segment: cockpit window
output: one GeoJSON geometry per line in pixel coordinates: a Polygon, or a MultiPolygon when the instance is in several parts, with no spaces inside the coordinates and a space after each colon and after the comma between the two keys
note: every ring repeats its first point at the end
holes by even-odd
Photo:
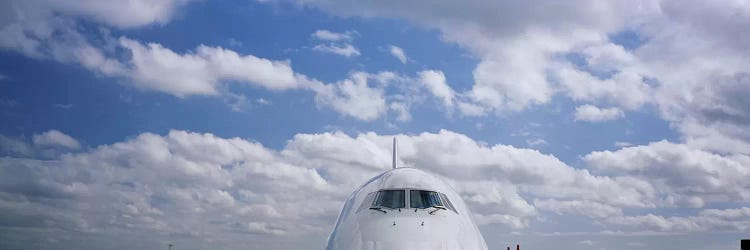
{"type": "Polygon", "coordinates": [[[405,208],[405,190],[382,190],[378,191],[377,195],[373,204],[372,207],[383,207],[393,209],[401,208],[405,208]]]}
{"type": "Polygon", "coordinates": [[[440,197],[441,197],[446,208],[455,212],[458,213],[457,211],[451,202],[447,197],[448,196],[440,192],[440,197]]]}
{"type": "Polygon", "coordinates": [[[372,204],[376,194],[376,192],[374,192],[367,194],[367,195],[363,201],[360,206],[357,210],[356,213],[358,213],[366,208],[372,207],[371,206],[372,204]]]}
{"type": "Polygon", "coordinates": [[[441,200],[438,192],[418,190],[410,190],[410,208],[419,208],[421,209],[433,207],[442,207],[444,206],[441,200]]]}

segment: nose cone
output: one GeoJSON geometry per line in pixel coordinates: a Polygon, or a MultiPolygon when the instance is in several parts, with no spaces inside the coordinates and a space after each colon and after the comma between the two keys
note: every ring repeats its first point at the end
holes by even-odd
{"type": "Polygon", "coordinates": [[[406,168],[397,168],[372,178],[350,196],[343,208],[328,240],[327,250],[419,250],[423,249],[436,250],[487,250],[486,245],[463,200],[448,184],[441,179],[421,170],[406,168]],[[441,194],[440,199],[450,201],[447,209],[411,207],[411,190],[436,192],[441,194]],[[375,196],[380,190],[402,190],[406,192],[404,198],[406,206],[400,204],[401,210],[393,206],[385,206],[378,210],[369,209],[374,202],[375,196]]]}
{"type": "MultiPolygon", "coordinates": [[[[361,249],[370,250],[401,250],[430,249],[439,250],[460,249],[455,238],[457,234],[457,228],[448,226],[451,223],[446,223],[446,217],[436,216],[434,218],[428,217],[421,218],[417,217],[399,217],[393,218],[385,217],[374,220],[371,220],[364,224],[360,225],[360,233],[362,241],[362,245],[361,249]]],[[[358,248],[354,245],[354,249],[358,248]]]]}

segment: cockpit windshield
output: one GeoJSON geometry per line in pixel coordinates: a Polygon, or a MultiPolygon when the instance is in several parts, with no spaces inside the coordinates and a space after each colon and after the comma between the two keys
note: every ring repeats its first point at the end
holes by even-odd
{"type": "Polygon", "coordinates": [[[377,195],[373,204],[372,207],[383,207],[393,209],[401,208],[405,208],[405,190],[382,190],[378,191],[377,195]]]}
{"type": "Polygon", "coordinates": [[[410,190],[410,208],[417,208],[421,209],[433,207],[442,207],[444,206],[441,200],[440,195],[438,192],[418,190],[410,190]]]}

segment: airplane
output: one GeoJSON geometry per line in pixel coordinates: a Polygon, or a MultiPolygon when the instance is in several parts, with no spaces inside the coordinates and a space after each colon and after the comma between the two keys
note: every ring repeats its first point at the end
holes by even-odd
{"type": "Polygon", "coordinates": [[[372,178],[352,193],[345,203],[333,229],[328,239],[327,250],[419,250],[423,249],[440,250],[488,250],[487,246],[468,208],[463,200],[453,188],[440,178],[420,169],[396,166],[396,138],[393,138],[393,158],[392,169],[372,178]]]}

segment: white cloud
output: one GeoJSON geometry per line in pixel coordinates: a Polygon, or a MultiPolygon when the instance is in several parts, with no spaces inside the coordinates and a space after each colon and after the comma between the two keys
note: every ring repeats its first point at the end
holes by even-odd
{"type": "Polygon", "coordinates": [[[2,7],[4,16],[10,18],[2,20],[8,22],[21,21],[29,21],[30,19],[45,18],[51,17],[56,13],[88,19],[101,23],[121,28],[130,28],[154,24],[162,25],[168,23],[176,13],[178,9],[192,1],[190,0],[168,0],[148,1],[144,0],[124,1],[111,1],[77,0],[61,2],[62,1],[41,1],[34,0],[30,1],[8,1],[4,3],[2,7]]]}
{"type": "Polygon", "coordinates": [[[599,44],[586,47],[580,52],[585,58],[588,68],[596,73],[600,74],[631,67],[636,60],[635,56],[620,45],[609,43],[599,44]]]}
{"type": "MultiPolygon", "coordinates": [[[[26,55],[34,57],[51,57],[64,62],[74,60],[79,50],[89,50],[84,52],[89,54],[91,45],[78,31],[75,20],[78,17],[121,28],[131,28],[154,24],[165,24],[170,21],[179,8],[189,2],[188,0],[130,1],[94,1],[90,0],[60,1],[3,1],[0,5],[0,16],[4,17],[0,22],[0,48],[18,51],[26,55]]],[[[75,59],[79,61],[83,59],[75,59]]]]}
{"type": "Polygon", "coordinates": [[[628,142],[615,141],[614,146],[620,148],[633,146],[633,144],[628,142]]]}
{"type": "MultiPolygon", "coordinates": [[[[303,1],[304,5],[314,6],[341,16],[385,17],[405,19],[418,25],[440,30],[445,40],[459,44],[481,60],[474,71],[475,86],[459,95],[467,99],[458,102],[458,110],[468,116],[523,110],[529,106],[547,104],[558,92],[579,101],[607,103],[621,109],[632,110],[650,104],[656,105],[662,116],[679,129],[687,142],[694,146],[725,153],[750,152],[750,136],[747,132],[743,86],[747,80],[747,46],[745,33],[740,32],[746,23],[727,10],[742,10],[747,7],[731,1],[716,1],[686,5],[677,1],[625,3],[583,0],[563,3],[555,3],[541,11],[528,4],[511,4],[507,2],[479,2],[459,5],[447,4],[425,7],[408,1],[396,3],[358,3],[303,1]],[[610,35],[622,31],[632,31],[643,44],[636,48],[625,48],[610,41],[610,35]],[[582,66],[572,66],[563,57],[568,54],[580,54],[586,63],[582,66]],[[709,15],[713,21],[695,23],[709,15]],[[474,13],[466,16],[458,13],[474,13]]],[[[131,2],[114,4],[86,1],[68,4],[27,1],[11,1],[3,5],[5,19],[0,24],[0,47],[17,51],[33,57],[51,57],[64,62],[72,61],[106,75],[123,75],[121,63],[106,56],[106,52],[79,35],[74,18],[79,17],[124,28],[167,23],[187,1],[131,2]]],[[[320,29],[311,36],[322,41],[351,41],[353,32],[338,33],[320,29]]],[[[358,55],[358,50],[350,44],[320,44],[318,48],[350,56],[358,55]]],[[[187,84],[188,88],[176,94],[216,93],[216,85],[187,84]]],[[[162,90],[175,90],[176,86],[162,86],[162,90]]]]}
{"type": "MultiPolygon", "coordinates": [[[[163,136],[145,133],[125,141],[93,148],[74,154],[58,155],[49,161],[7,157],[0,160],[0,207],[6,215],[18,218],[12,223],[26,223],[26,218],[42,218],[55,225],[55,231],[95,232],[99,235],[139,234],[144,240],[179,235],[202,242],[208,238],[225,243],[234,237],[260,235],[252,241],[272,244],[293,237],[326,237],[344,198],[362,182],[389,168],[391,135],[364,133],[352,137],[340,132],[296,135],[280,150],[269,149],[258,143],[239,138],[222,138],[209,134],[172,131],[163,136]]],[[[503,145],[485,145],[461,134],[442,130],[437,133],[424,133],[416,135],[397,135],[400,148],[399,165],[417,167],[448,178],[471,208],[479,223],[514,229],[528,228],[542,210],[561,215],[583,215],[608,226],[608,230],[623,228],[672,232],[711,230],[748,230],[748,208],[700,210],[695,216],[675,217],[630,215],[622,211],[625,207],[656,213],[655,206],[664,205],[662,199],[685,187],[681,183],[660,180],[657,169],[654,173],[593,175],[587,170],[572,168],[554,157],[532,150],[503,145]]],[[[50,224],[35,224],[34,236],[55,238],[59,236],[46,230],[50,224]]],[[[720,183],[745,183],[723,178],[720,183]]],[[[716,190],[706,190],[707,194],[724,193],[716,190]]],[[[601,159],[618,165],[617,159],[601,159]]],[[[705,188],[701,183],[689,192],[705,188]]],[[[639,161],[631,161],[640,169],[639,161]]]]}
{"type": "Polygon", "coordinates": [[[574,116],[575,116],[575,121],[598,122],[610,121],[619,119],[624,117],[624,113],[620,109],[616,108],[599,108],[595,106],[590,105],[577,106],[574,116]]]}
{"type": "Polygon", "coordinates": [[[391,45],[387,48],[389,48],[389,53],[396,58],[403,64],[405,64],[409,59],[406,55],[403,49],[399,47],[392,45],[391,45]]]}
{"type": "Polygon", "coordinates": [[[9,136],[0,135],[0,153],[4,156],[18,156],[29,157],[34,155],[34,150],[29,144],[22,140],[18,138],[8,137],[9,136]]]}
{"type": "Polygon", "coordinates": [[[231,80],[245,82],[249,84],[273,90],[284,90],[298,87],[293,70],[287,61],[273,61],[249,55],[240,55],[234,51],[218,47],[199,46],[194,54],[188,53],[180,55],[158,44],[152,43],[145,45],[133,40],[121,38],[119,43],[131,52],[132,57],[128,64],[132,68],[129,74],[137,87],[161,91],[180,96],[184,96],[196,94],[217,94],[219,82],[231,80]]]}
{"type": "MultiPolygon", "coordinates": [[[[316,103],[322,107],[329,107],[340,113],[357,119],[369,121],[380,117],[388,110],[383,87],[393,80],[400,77],[390,71],[371,74],[363,72],[354,72],[349,78],[335,83],[327,84],[294,72],[288,61],[274,61],[249,55],[241,55],[231,50],[218,47],[199,46],[194,53],[178,54],[158,44],[145,45],[133,40],[121,38],[120,43],[132,52],[132,59],[127,63],[129,75],[133,80],[137,87],[165,92],[182,97],[192,95],[216,95],[221,94],[222,81],[237,81],[272,90],[305,89],[314,92],[316,103]],[[368,84],[368,80],[374,80],[375,84],[368,84]]],[[[231,93],[223,93],[229,96],[237,96],[231,93]]]]}
{"type": "Polygon", "coordinates": [[[390,109],[395,111],[397,114],[397,120],[401,122],[406,122],[410,120],[411,120],[411,115],[409,111],[409,108],[407,104],[402,102],[391,102],[389,106],[390,109]]]}
{"type": "Polygon", "coordinates": [[[661,202],[665,206],[703,207],[706,203],[750,200],[750,195],[746,191],[748,187],[742,180],[750,178],[750,173],[746,167],[750,162],[750,157],[743,155],[721,155],[694,148],[684,144],[677,144],[665,141],[660,141],[645,145],[623,148],[616,151],[603,151],[593,152],[584,156],[583,160],[590,166],[603,173],[615,173],[639,176],[653,184],[666,195],[661,202]]]}
{"type": "Polygon", "coordinates": [[[343,33],[338,33],[326,30],[317,30],[310,36],[312,37],[319,40],[330,41],[350,41],[354,39],[354,36],[352,36],[356,33],[352,31],[347,31],[343,33]]]}
{"type": "MultiPolygon", "coordinates": [[[[397,80],[401,77],[389,71],[372,74],[361,72],[353,72],[349,78],[335,83],[324,83],[293,71],[288,61],[274,61],[249,55],[241,55],[231,50],[219,47],[199,46],[194,53],[178,54],[158,44],[150,44],[144,45],[139,42],[121,37],[120,44],[132,52],[132,57],[126,64],[128,75],[139,88],[166,92],[179,97],[194,95],[223,95],[237,101],[238,94],[222,93],[222,81],[239,82],[271,90],[305,89],[314,92],[316,103],[321,107],[329,107],[344,115],[362,120],[370,121],[381,117],[388,109],[383,87],[393,80],[397,80]]],[[[234,108],[238,105],[230,105],[234,108]]]]}
{"type": "Polygon", "coordinates": [[[623,214],[620,208],[596,202],[581,200],[562,201],[553,199],[549,199],[547,200],[535,200],[534,205],[541,210],[546,210],[554,212],[558,214],[573,214],[586,216],[594,218],[606,218],[614,216],[620,216],[623,214]]]}
{"type": "Polygon", "coordinates": [[[529,147],[536,148],[543,146],[545,146],[549,144],[546,140],[539,138],[531,138],[533,139],[528,139],[527,138],[526,143],[529,147]]]}
{"type": "Polygon", "coordinates": [[[271,104],[271,102],[263,98],[259,98],[255,101],[259,104],[262,105],[267,105],[271,104]]]}
{"type": "MultiPolygon", "coordinates": [[[[195,134],[172,130],[166,137],[144,133],[131,140],[110,145],[105,145],[84,153],[64,156],[52,161],[42,161],[22,159],[4,159],[0,161],[1,182],[19,188],[17,192],[7,188],[1,191],[29,197],[55,198],[72,205],[63,211],[46,207],[46,202],[41,200],[34,204],[37,209],[31,215],[46,218],[67,230],[94,231],[105,233],[115,233],[119,230],[136,230],[159,235],[175,233],[200,237],[220,237],[225,231],[235,229],[235,222],[251,223],[237,229],[257,234],[283,235],[288,231],[315,230],[305,226],[312,223],[317,225],[339,207],[339,199],[347,194],[335,190],[314,169],[293,165],[259,144],[237,138],[225,139],[208,134],[195,134]],[[305,206],[312,201],[316,206],[305,206]],[[311,201],[308,197],[320,197],[311,201]]],[[[22,213],[23,204],[2,198],[1,207],[22,213]]]]}
{"type": "MultiPolygon", "coordinates": [[[[569,214],[577,207],[632,208],[647,210],[662,207],[705,207],[714,202],[747,201],[747,171],[750,136],[748,132],[748,58],[747,6],[738,1],[587,1],[533,3],[497,2],[440,3],[428,6],[414,2],[303,2],[343,16],[400,18],[441,32],[442,38],[466,49],[478,59],[472,88],[451,98],[463,115],[474,116],[522,110],[535,105],[546,105],[556,94],[621,110],[634,110],[651,105],[681,133],[684,143],[659,142],[612,151],[594,152],[583,157],[592,170],[572,168],[551,155],[505,145],[485,146],[465,136],[447,131],[409,136],[402,161],[456,178],[459,186],[482,188],[486,193],[464,191],[482,223],[498,222],[517,228],[525,227],[538,209],[569,214]],[[643,44],[627,49],[610,41],[609,35],[625,30],[631,30],[643,44]],[[579,53],[586,65],[571,65],[564,56],[579,53]],[[494,176],[497,180],[471,181],[477,176],[494,176]],[[539,198],[539,205],[526,200],[539,198]]],[[[14,203],[3,193],[1,205],[56,222],[57,229],[73,225],[83,233],[98,228],[143,227],[147,232],[167,230],[179,235],[199,235],[208,239],[227,236],[225,225],[242,232],[286,234],[323,227],[326,215],[334,213],[343,194],[330,194],[327,185],[351,187],[389,164],[373,159],[388,158],[387,141],[374,134],[362,134],[354,138],[341,134],[299,135],[280,152],[240,139],[226,139],[177,131],[167,136],[144,134],[135,139],[48,161],[0,158],[5,184],[32,188],[6,191],[18,195],[49,197],[76,197],[53,205],[39,205],[41,198],[14,203]],[[303,210],[315,222],[290,224],[289,220],[255,221],[250,219],[295,217],[285,206],[316,194],[327,199],[303,210]],[[246,219],[240,225],[228,224],[218,211],[230,211],[235,218],[246,219]],[[78,204],[107,206],[94,200],[114,201],[113,207],[91,208],[78,204]],[[292,145],[325,154],[306,154],[292,145]],[[331,143],[311,146],[302,139],[331,143]],[[287,191],[278,197],[262,194],[287,191]],[[183,152],[179,147],[198,147],[183,152]],[[204,230],[190,230],[199,224],[204,230]],[[347,155],[355,147],[357,155],[347,155]]],[[[197,52],[178,53],[166,48],[134,41],[153,69],[193,76],[164,85],[155,73],[139,67],[135,61],[113,59],[104,48],[118,40],[95,45],[80,35],[71,15],[125,28],[167,23],[183,1],[148,2],[154,8],[142,9],[145,2],[68,4],[56,3],[39,7],[37,1],[7,1],[0,5],[0,47],[34,57],[77,63],[100,74],[128,78],[142,88],[182,96],[223,93],[222,81],[239,81],[269,89],[303,88],[314,91],[318,104],[359,119],[374,120],[389,109],[401,113],[408,102],[389,102],[375,76],[353,77],[328,85],[292,72],[288,62],[264,59],[207,46],[208,55],[197,52]],[[268,65],[262,73],[247,76],[242,65],[268,65]],[[159,59],[173,60],[186,65],[159,65],[159,59]],[[357,98],[363,98],[374,107],[357,106],[357,98]],[[282,72],[267,76],[263,72],[282,72]]],[[[612,218],[607,225],[666,231],[747,230],[746,208],[703,211],[694,216],[626,215],[612,218]]],[[[6,140],[3,151],[24,152],[22,140],[6,140]]]]}
{"type": "Polygon", "coordinates": [[[430,93],[436,97],[441,99],[443,103],[446,107],[452,107],[455,93],[451,87],[447,84],[445,76],[442,71],[430,70],[426,70],[418,73],[419,77],[419,82],[428,89],[430,93]]]}
{"type": "Polygon", "coordinates": [[[284,234],[284,230],[279,229],[275,229],[271,227],[266,223],[262,222],[252,222],[248,223],[248,232],[253,233],[267,234],[276,235],[280,235],[284,234]]]}
{"type": "Polygon", "coordinates": [[[566,67],[558,70],[557,75],[560,79],[561,83],[566,90],[568,95],[575,100],[586,101],[600,101],[612,103],[628,109],[637,109],[650,100],[649,93],[653,91],[650,87],[643,82],[642,76],[627,72],[617,73],[608,79],[602,80],[586,72],[566,67]]]}
{"type": "Polygon", "coordinates": [[[32,138],[33,144],[38,147],[46,147],[50,146],[57,147],[62,147],[70,149],[79,149],[81,146],[79,142],[72,137],[57,130],[50,130],[41,134],[34,134],[32,138]]]}
{"type": "Polygon", "coordinates": [[[487,108],[485,108],[479,105],[468,102],[460,101],[457,103],[458,108],[463,115],[468,116],[480,116],[484,115],[488,112],[487,108]]]}
{"type": "MultiPolygon", "coordinates": [[[[366,84],[348,84],[346,80],[329,85],[294,72],[289,61],[276,61],[249,55],[242,55],[230,49],[200,45],[192,52],[178,53],[157,43],[144,43],[124,37],[117,39],[111,37],[108,32],[97,33],[105,43],[104,48],[99,48],[91,44],[77,29],[72,21],[66,20],[55,22],[47,20],[48,16],[42,16],[39,27],[33,23],[21,22],[17,24],[11,23],[0,31],[7,34],[0,36],[0,47],[19,51],[29,56],[41,58],[51,57],[61,62],[73,62],[102,75],[120,78],[127,78],[127,82],[140,89],[161,92],[180,97],[186,97],[198,95],[220,95],[231,102],[230,106],[238,112],[246,102],[241,95],[228,92],[226,85],[230,83],[241,83],[276,91],[295,89],[305,89],[315,92],[318,103],[357,119],[372,120],[381,116],[387,110],[381,88],[369,88],[366,84]],[[108,53],[112,48],[122,49],[129,53],[128,57],[117,57],[108,53]],[[59,37],[50,35],[53,32],[62,33],[59,37]]],[[[332,48],[333,52],[348,55],[359,54],[356,49],[349,45],[342,48],[332,48]]],[[[387,74],[374,76],[377,81],[386,81],[387,74]]]]}
{"type": "Polygon", "coordinates": [[[596,242],[591,240],[584,240],[577,243],[579,244],[591,246],[594,246],[592,245],[596,244],[596,242]]]}
{"type": "MultiPolygon", "coordinates": [[[[281,152],[268,149],[259,144],[237,138],[224,139],[207,134],[172,131],[166,136],[143,134],[124,142],[101,146],[79,154],[66,155],[51,161],[41,161],[7,158],[0,161],[1,178],[21,178],[16,181],[2,180],[20,189],[2,189],[20,195],[39,195],[49,197],[65,197],[75,204],[64,211],[65,217],[57,217],[55,210],[43,210],[44,203],[34,204],[39,207],[37,216],[51,216],[51,220],[61,223],[71,220],[84,221],[81,225],[70,224],[70,229],[106,232],[110,228],[126,228],[130,225],[137,225],[137,229],[162,233],[182,233],[209,236],[227,227],[235,228],[234,221],[250,221],[261,223],[240,227],[257,233],[294,234],[317,232],[315,228],[327,228],[346,195],[363,181],[388,168],[390,163],[390,136],[382,136],[371,133],[350,137],[341,133],[296,135],[281,152]],[[17,176],[19,168],[40,170],[31,176],[17,176]],[[46,190],[40,194],[13,190],[34,190],[46,190]],[[201,225],[202,231],[195,231],[195,225],[201,225]],[[302,201],[307,209],[299,210],[302,201]],[[118,219],[105,224],[113,216],[118,219]]],[[[558,190],[556,197],[587,197],[591,199],[619,203],[610,199],[615,197],[621,201],[641,203],[645,197],[637,191],[613,179],[597,177],[565,165],[554,158],[534,151],[499,145],[490,148],[482,146],[465,136],[446,131],[435,134],[426,133],[415,136],[398,136],[402,151],[400,160],[402,166],[419,166],[441,175],[450,176],[483,223],[504,223],[512,227],[525,227],[536,211],[520,193],[546,194],[544,186],[558,190]],[[493,179],[477,180],[473,176],[482,171],[493,179]],[[593,189],[588,185],[597,185],[599,190],[593,189]],[[636,194],[632,201],[625,200],[636,194]]],[[[0,204],[6,208],[17,208],[20,204],[6,200],[0,204]]]]}
{"type": "Polygon", "coordinates": [[[703,210],[694,216],[687,216],[681,217],[679,216],[667,217],[651,214],[640,216],[630,216],[614,217],[606,220],[607,223],[645,228],[660,231],[687,232],[721,230],[731,230],[741,232],[746,231],[750,229],[750,208],[746,207],[741,208],[723,209],[709,209],[703,210]]]}
{"type": "Polygon", "coordinates": [[[163,0],[153,1],[147,0],[125,1],[108,1],[86,0],[77,0],[73,2],[46,1],[54,10],[69,14],[83,16],[110,25],[123,28],[136,27],[151,24],[166,24],[174,15],[176,10],[192,0],[163,0]]]}
{"type": "Polygon", "coordinates": [[[360,51],[354,46],[350,42],[354,40],[354,35],[357,32],[351,31],[347,31],[344,33],[338,33],[326,30],[318,30],[312,34],[311,33],[311,37],[319,41],[327,42],[328,43],[319,44],[315,45],[312,50],[321,52],[326,53],[330,53],[343,56],[348,58],[360,55],[360,51]]]}
{"type": "Polygon", "coordinates": [[[313,47],[313,50],[327,53],[331,53],[347,57],[360,56],[360,51],[355,47],[350,44],[328,44],[326,45],[320,44],[313,47]]]}
{"type": "MultiPolygon", "coordinates": [[[[474,70],[475,85],[467,94],[475,104],[497,111],[517,111],[532,105],[547,104],[556,90],[547,79],[546,72],[555,65],[558,55],[575,49],[585,44],[607,40],[607,33],[614,32],[621,28],[626,18],[634,14],[633,10],[625,7],[624,3],[602,3],[594,1],[580,1],[561,3],[549,3],[555,8],[546,8],[540,11],[535,4],[515,4],[507,2],[477,2],[458,4],[439,4],[426,7],[414,1],[404,1],[397,3],[359,3],[354,5],[338,1],[299,1],[305,5],[314,6],[338,15],[351,16],[398,18],[407,20],[422,26],[439,29],[446,40],[458,43],[480,59],[480,63],[474,70]],[[468,16],[460,13],[473,13],[468,16]],[[579,8],[587,5],[591,8],[579,8]],[[457,8],[463,12],[455,12],[457,8]]],[[[644,4],[642,10],[652,6],[644,4]]]]}
{"type": "Polygon", "coordinates": [[[250,104],[246,96],[242,94],[227,93],[224,97],[224,102],[230,107],[232,111],[237,112],[242,112],[249,108],[250,104]]]}
{"type": "Polygon", "coordinates": [[[415,1],[352,3],[342,1],[296,1],[340,16],[353,16],[401,19],[429,29],[438,29],[445,41],[456,43],[480,60],[474,71],[474,86],[460,95],[469,98],[459,103],[459,110],[471,116],[522,110],[530,106],[548,104],[554,95],[560,94],[578,101],[595,102],[625,110],[634,110],[653,104],[664,118],[677,128],[688,143],[697,147],[725,153],[750,153],[750,136],[748,132],[747,93],[748,65],[750,37],[743,29],[747,25],[746,6],[736,1],[690,1],[688,5],[683,1],[614,1],[604,2],[587,0],[548,3],[549,8],[537,9],[538,3],[518,3],[503,1],[454,4],[448,3],[425,6],[415,1]],[[576,55],[584,59],[572,66],[566,55],[576,55]],[[617,44],[622,40],[631,40],[627,48],[617,44]]]}
{"type": "Polygon", "coordinates": [[[328,106],[345,115],[359,119],[369,121],[379,118],[387,109],[383,88],[378,88],[370,87],[367,81],[377,76],[361,72],[354,72],[350,78],[333,84],[326,85],[322,85],[318,88],[314,88],[316,95],[315,99],[318,104],[324,106],[328,106]]]}
{"type": "Polygon", "coordinates": [[[242,47],[244,43],[243,42],[238,40],[234,38],[229,38],[227,41],[229,46],[232,47],[242,47]]]}

